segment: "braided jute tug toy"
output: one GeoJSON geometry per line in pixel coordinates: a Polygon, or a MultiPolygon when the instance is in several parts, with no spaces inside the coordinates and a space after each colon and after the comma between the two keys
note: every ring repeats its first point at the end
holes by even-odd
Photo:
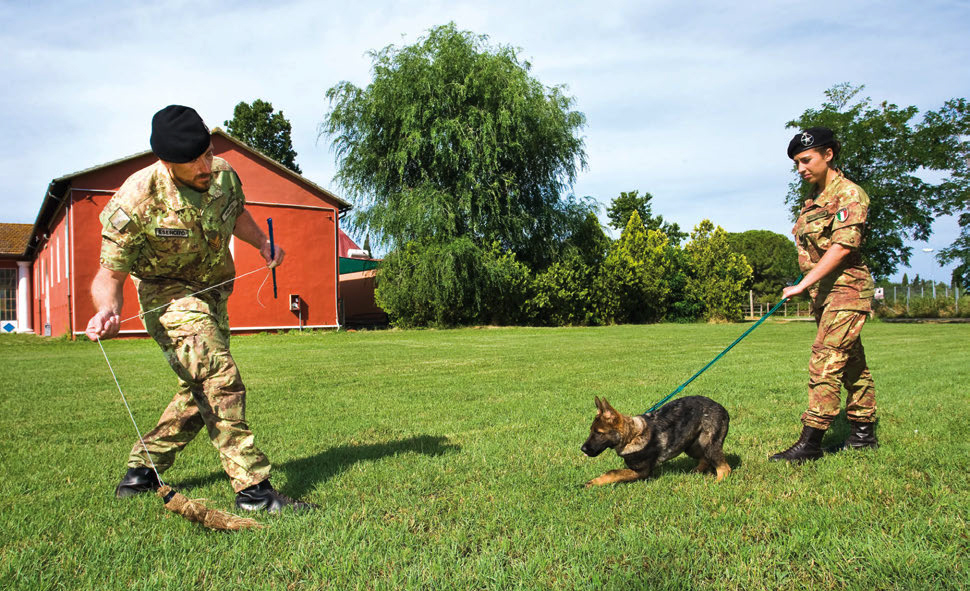
{"type": "Polygon", "coordinates": [[[167,485],[163,485],[158,490],[156,494],[163,500],[165,508],[193,522],[199,523],[208,528],[218,530],[236,531],[244,529],[259,529],[265,526],[254,519],[241,517],[225,512],[207,507],[202,503],[202,499],[190,499],[179,493],[167,485]]]}
{"type": "MultiPolygon", "coordinates": [[[[190,499],[164,483],[152,459],[112,366],[103,346],[101,339],[96,339],[101,350],[137,434],[160,485],[156,494],[163,501],[165,508],[191,521],[210,529],[224,531],[237,531],[247,529],[258,529],[266,527],[254,519],[242,517],[226,512],[206,507],[202,499],[190,499]]],[[[214,285],[189,295],[194,296],[264,269],[261,267],[219,284],[214,285]]],[[[168,307],[167,304],[122,320],[119,324],[137,318],[141,318],[150,313],[168,307]]],[[[276,286],[274,276],[274,291],[276,286]]],[[[257,290],[257,301],[259,295],[257,290]]]]}

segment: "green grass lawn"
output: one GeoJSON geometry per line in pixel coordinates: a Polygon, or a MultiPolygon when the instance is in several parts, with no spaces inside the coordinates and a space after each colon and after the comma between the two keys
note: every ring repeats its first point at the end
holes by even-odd
{"type": "MultiPolygon", "coordinates": [[[[798,468],[765,460],[796,440],[806,399],[807,368],[813,323],[767,323],[760,327],[684,392],[712,396],[732,414],[725,450],[735,472],[723,482],[690,472],[694,462],[683,456],[662,465],[651,481],[586,490],[581,483],[622,463],[611,450],[592,460],[579,452],[594,414],[593,396],[607,397],[621,412],[641,413],[703,366],[742,332],[744,325],[664,325],[558,329],[507,328],[234,336],[233,351],[249,389],[248,416],[258,444],[274,463],[273,484],[285,493],[321,504],[321,510],[305,516],[259,516],[266,529],[232,534],[208,531],[165,510],[157,497],[112,498],[135,433],[96,344],[6,335],[0,342],[0,589],[740,589],[970,589],[967,516],[970,505],[970,325],[901,325],[871,322],[862,333],[878,393],[881,450],[839,454],[798,468]]],[[[175,379],[153,341],[110,341],[105,346],[142,430],[150,429],[175,390],[175,379]]],[[[204,434],[181,455],[165,481],[219,509],[231,510],[234,495],[204,434]]],[[[847,427],[840,419],[824,443],[844,437],[847,427]]]]}

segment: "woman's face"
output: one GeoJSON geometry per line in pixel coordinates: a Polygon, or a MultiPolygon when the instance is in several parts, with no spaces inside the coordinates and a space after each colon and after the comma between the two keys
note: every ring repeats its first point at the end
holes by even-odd
{"type": "Polygon", "coordinates": [[[809,149],[795,155],[793,159],[795,163],[797,170],[804,180],[817,185],[824,185],[830,168],[829,165],[833,157],[833,152],[831,148],[824,148],[820,149],[809,149]]]}

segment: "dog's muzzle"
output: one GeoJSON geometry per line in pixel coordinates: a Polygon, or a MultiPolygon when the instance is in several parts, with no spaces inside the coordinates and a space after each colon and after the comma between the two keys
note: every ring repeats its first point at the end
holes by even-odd
{"type": "Polygon", "coordinates": [[[589,442],[585,442],[581,447],[582,452],[589,457],[595,457],[599,455],[605,448],[605,447],[597,449],[591,446],[589,442]]]}

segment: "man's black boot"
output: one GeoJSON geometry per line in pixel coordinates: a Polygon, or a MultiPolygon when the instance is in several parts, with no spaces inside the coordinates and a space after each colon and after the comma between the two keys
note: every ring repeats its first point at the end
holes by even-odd
{"type": "Polygon", "coordinates": [[[137,468],[129,468],[117,487],[115,493],[116,498],[127,498],[142,493],[156,491],[160,486],[158,478],[155,472],[152,468],[142,467],[137,468]]]}
{"type": "Polygon", "coordinates": [[[811,427],[805,425],[798,441],[785,451],[769,456],[769,461],[786,461],[796,463],[817,460],[823,456],[823,452],[820,446],[825,430],[811,427]]]}
{"type": "Polygon", "coordinates": [[[876,422],[858,422],[849,420],[850,433],[844,442],[824,449],[826,453],[836,453],[845,449],[876,449],[879,447],[875,433],[876,422]]]}
{"type": "Polygon", "coordinates": [[[274,490],[268,479],[242,490],[237,493],[235,503],[238,508],[250,511],[260,511],[265,510],[271,513],[277,513],[288,507],[297,512],[302,512],[317,509],[317,505],[303,501],[292,499],[274,490]]]}

